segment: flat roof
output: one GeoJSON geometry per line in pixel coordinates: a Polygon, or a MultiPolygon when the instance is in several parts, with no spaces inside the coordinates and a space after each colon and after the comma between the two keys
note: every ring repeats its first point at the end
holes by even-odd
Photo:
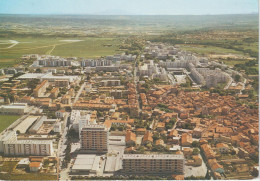
{"type": "Polygon", "coordinates": [[[25,133],[28,128],[41,116],[29,116],[14,128],[15,131],[19,130],[21,134],[22,133],[25,133]]]}
{"type": "Polygon", "coordinates": [[[123,159],[184,159],[184,156],[183,155],[165,154],[148,154],[150,155],[146,154],[148,155],[144,154],[124,154],[123,157],[123,159]]]}
{"type": "Polygon", "coordinates": [[[100,156],[85,154],[79,154],[76,159],[74,164],[72,168],[74,170],[93,170],[95,171],[99,169],[99,166],[100,156]]]}
{"type": "Polygon", "coordinates": [[[114,172],[115,170],[117,159],[116,161],[117,157],[109,156],[108,155],[106,162],[105,168],[104,171],[107,172],[114,172]]]}

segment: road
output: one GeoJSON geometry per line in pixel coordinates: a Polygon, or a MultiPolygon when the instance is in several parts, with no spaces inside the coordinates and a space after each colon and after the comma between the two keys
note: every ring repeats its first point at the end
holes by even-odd
{"type": "Polygon", "coordinates": [[[62,165],[65,155],[65,150],[67,146],[66,144],[65,146],[65,144],[67,140],[66,135],[67,135],[68,127],[66,126],[67,124],[68,119],[69,115],[70,114],[67,114],[64,119],[64,122],[62,128],[62,135],[59,142],[58,147],[57,157],[59,158],[58,175],[60,174],[60,180],[64,180],[69,179],[67,168],[63,169],[62,168],[61,169],[62,165]]]}
{"type": "Polygon", "coordinates": [[[140,96],[137,88],[137,82],[139,81],[139,77],[135,75],[137,74],[137,69],[138,68],[137,64],[137,60],[141,59],[140,58],[140,54],[139,54],[135,61],[134,66],[134,73],[133,71],[134,75],[133,75],[135,87],[137,94],[138,108],[140,114],[142,111],[142,110],[140,106],[139,97],[140,96]]]}
{"type": "Polygon", "coordinates": [[[77,102],[79,98],[79,97],[81,94],[86,84],[86,82],[84,82],[81,86],[73,102],[73,104],[77,102]]]}

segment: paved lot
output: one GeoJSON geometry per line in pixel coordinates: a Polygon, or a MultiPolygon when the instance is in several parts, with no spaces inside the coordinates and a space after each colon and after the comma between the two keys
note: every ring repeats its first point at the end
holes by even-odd
{"type": "Polygon", "coordinates": [[[192,176],[192,175],[196,177],[199,176],[205,176],[207,172],[207,168],[205,163],[203,162],[205,161],[202,161],[202,165],[200,167],[196,167],[188,166],[185,165],[185,175],[183,176],[187,177],[192,176]]]}

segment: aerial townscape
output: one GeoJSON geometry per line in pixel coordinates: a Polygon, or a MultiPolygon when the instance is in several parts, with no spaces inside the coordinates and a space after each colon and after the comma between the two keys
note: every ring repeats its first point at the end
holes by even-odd
{"type": "Polygon", "coordinates": [[[258,65],[258,14],[242,15],[203,16],[199,17],[187,16],[160,16],[156,17],[142,16],[84,16],[10,15],[1,14],[0,20],[0,180],[7,180],[121,180],[212,180],[231,180],[252,179],[258,177],[259,167],[259,140],[258,65]]]}

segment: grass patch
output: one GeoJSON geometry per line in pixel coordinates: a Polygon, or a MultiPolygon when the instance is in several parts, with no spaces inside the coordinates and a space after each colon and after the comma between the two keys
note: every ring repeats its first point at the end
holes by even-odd
{"type": "Polygon", "coordinates": [[[6,161],[2,164],[4,165],[0,168],[1,169],[1,173],[2,172],[12,173],[16,166],[18,162],[16,161],[6,161]]]}
{"type": "Polygon", "coordinates": [[[11,115],[0,115],[0,132],[1,132],[14,122],[16,120],[21,116],[11,115]]]}

